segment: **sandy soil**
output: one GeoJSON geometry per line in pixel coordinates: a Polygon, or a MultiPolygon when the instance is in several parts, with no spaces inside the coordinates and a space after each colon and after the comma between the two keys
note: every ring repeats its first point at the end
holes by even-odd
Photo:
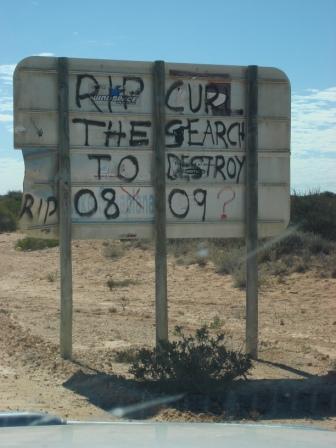
{"type": "MultiPolygon", "coordinates": [[[[102,241],[73,242],[74,306],[74,352],[73,361],[63,361],[59,355],[59,285],[58,248],[32,252],[20,252],[14,249],[15,241],[24,235],[16,234],[0,234],[0,410],[43,410],[71,419],[115,419],[106,409],[134,402],[134,391],[131,384],[121,384],[113,375],[127,373],[127,365],[114,362],[113,356],[116,350],[133,346],[152,345],[155,339],[154,304],[154,258],[151,250],[129,249],[122,258],[115,260],[104,257],[102,241]],[[135,284],[110,290],[106,283],[111,277],[115,280],[132,279],[135,284]],[[94,395],[94,384],[104,381],[104,390],[94,395]],[[114,400],[107,401],[112,393],[114,400]]],[[[294,274],[279,283],[277,279],[270,279],[260,290],[260,362],[256,363],[251,377],[256,380],[293,381],[325,376],[336,364],[336,279],[321,279],[314,271],[303,274],[294,274]]],[[[175,325],[182,325],[189,331],[219,316],[233,346],[244,348],[245,308],[245,293],[233,287],[231,277],[216,274],[211,264],[201,267],[197,265],[185,266],[178,265],[173,257],[168,258],[169,324],[171,334],[175,325]]],[[[169,406],[154,413],[149,417],[159,420],[220,420],[225,417],[179,411],[169,406]]],[[[290,420],[282,418],[281,422],[310,423],[336,429],[336,411],[324,419],[312,419],[303,415],[301,419],[290,420]]]]}

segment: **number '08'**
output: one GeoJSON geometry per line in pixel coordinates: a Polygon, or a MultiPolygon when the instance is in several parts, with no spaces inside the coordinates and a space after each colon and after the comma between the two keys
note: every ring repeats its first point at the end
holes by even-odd
{"type": "MultiPolygon", "coordinates": [[[[96,213],[98,206],[97,199],[95,195],[91,190],[87,189],[82,189],[77,191],[74,197],[74,205],[75,209],[79,216],[86,217],[92,216],[96,213]],[[91,204],[92,202],[91,208],[85,211],[80,209],[80,199],[84,196],[90,197],[92,199],[91,204]]],[[[101,191],[101,197],[106,203],[104,210],[104,214],[107,219],[115,219],[119,217],[120,211],[118,206],[115,201],[116,197],[116,191],[112,188],[106,188],[101,191]]]]}

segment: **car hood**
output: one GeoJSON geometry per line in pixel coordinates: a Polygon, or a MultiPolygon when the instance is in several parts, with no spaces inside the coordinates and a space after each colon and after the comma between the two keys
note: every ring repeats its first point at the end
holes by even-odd
{"type": "Polygon", "coordinates": [[[0,428],[0,446],[14,448],[18,447],[31,448],[53,448],[57,447],[68,448],[103,448],[107,447],[124,448],[216,448],[222,447],[271,448],[308,448],[312,447],[321,448],[336,446],[336,432],[309,428],[251,424],[191,423],[158,423],[130,422],[88,423],[72,422],[65,425],[0,428]]]}

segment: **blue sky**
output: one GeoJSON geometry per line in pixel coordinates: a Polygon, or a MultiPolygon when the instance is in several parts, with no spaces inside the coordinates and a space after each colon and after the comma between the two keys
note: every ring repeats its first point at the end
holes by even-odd
{"type": "Polygon", "coordinates": [[[336,191],[336,0],[284,0],[280,1],[267,0],[213,1],[183,0],[155,1],[149,0],[120,2],[116,1],[13,0],[2,4],[0,19],[0,37],[2,43],[0,57],[0,194],[10,189],[22,189],[23,167],[21,152],[13,149],[12,112],[12,74],[16,63],[30,55],[49,55],[73,57],[136,60],[151,60],[162,59],[173,62],[187,62],[230,65],[246,65],[250,64],[279,67],[287,73],[292,85],[292,130],[291,187],[299,190],[316,189],[336,191]]]}

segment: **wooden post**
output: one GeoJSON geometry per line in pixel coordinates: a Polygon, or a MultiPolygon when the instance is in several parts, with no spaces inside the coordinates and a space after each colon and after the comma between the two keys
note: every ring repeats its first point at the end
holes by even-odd
{"type": "Polygon", "coordinates": [[[258,66],[248,66],[247,71],[247,140],[246,163],[246,249],[247,253],[246,268],[246,352],[251,355],[256,360],[258,356],[258,269],[257,258],[258,236],[258,66]]]}
{"type": "Polygon", "coordinates": [[[163,61],[155,61],[153,67],[153,128],[154,170],[153,174],[155,193],[155,283],[156,309],[156,346],[159,347],[160,341],[168,341],[168,317],[167,294],[167,261],[166,238],[166,196],[165,179],[166,175],[165,168],[165,65],[163,61]]]}
{"type": "Polygon", "coordinates": [[[58,190],[59,214],[59,232],[60,254],[60,287],[61,291],[60,314],[60,348],[61,356],[65,359],[70,359],[72,356],[72,263],[71,240],[71,179],[70,164],[69,141],[69,128],[68,105],[69,90],[68,85],[68,62],[67,58],[58,58],[58,138],[59,168],[59,186],[58,190]]]}

